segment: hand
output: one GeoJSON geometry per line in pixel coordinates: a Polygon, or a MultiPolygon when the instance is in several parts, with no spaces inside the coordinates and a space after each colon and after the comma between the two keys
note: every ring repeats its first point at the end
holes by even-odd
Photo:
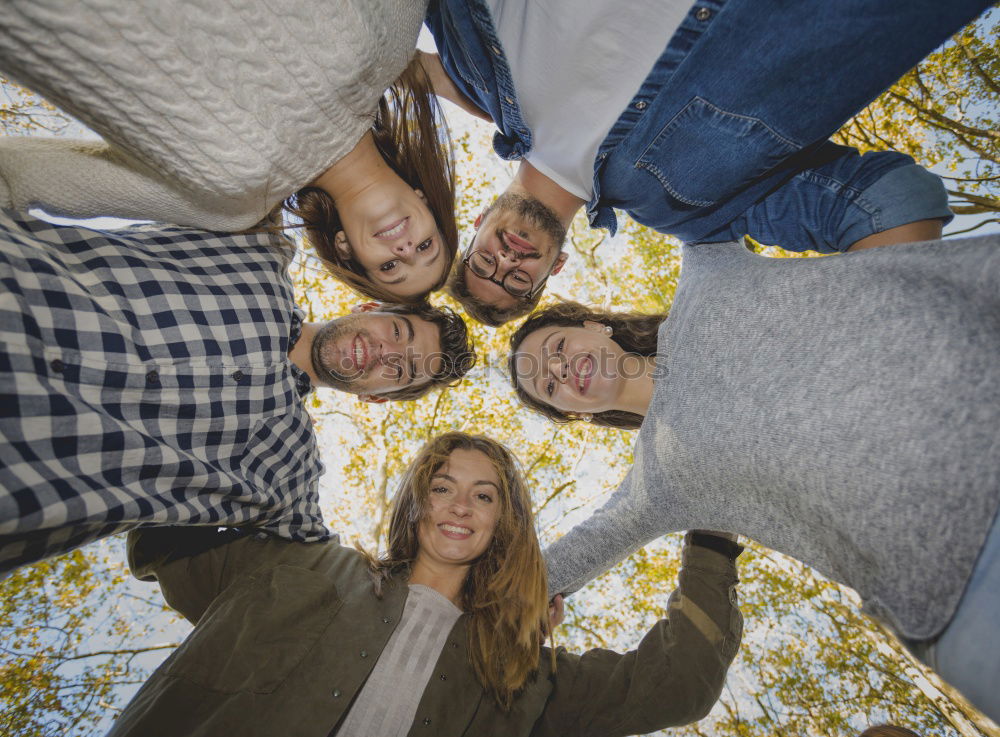
{"type": "Polygon", "coordinates": [[[562,594],[558,594],[550,601],[549,608],[549,633],[561,624],[564,618],[564,598],[562,594]]]}

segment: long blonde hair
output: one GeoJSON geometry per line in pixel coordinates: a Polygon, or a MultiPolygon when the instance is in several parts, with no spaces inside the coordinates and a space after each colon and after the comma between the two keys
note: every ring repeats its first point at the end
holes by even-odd
{"type": "MultiPolygon", "coordinates": [[[[417,56],[380,100],[371,130],[377,149],[387,164],[411,187],[422,191],[442,237],[442,244],[447,255],[446,264],[450,266],[458,250],[458,232],[455,213],[456,183],[452,150],[448,130],[432,87],[417,56]]],[[[333,276],[359,293],[382,302],[420,303],[427,294],[420,294],[404,299],[389,292],[370,278],[361,264],[354,257],[346,258],[335,247],[335,234],[343,228],[341,218],[329,193],[309,185],[285,200],[284,208],[302,221],[307,240],[333,276]]],[[[446,266],[431,291],[436,291],[444,286],[449,270],[446,266]]]]}
{"type": "Polygon", "coordinates": [[[508,449],[488,437],[450,431],[428,441],[406,469],[394,499],[389,529],[387,551],[378,558],[366,553],[373,575],[376,595],[380,595],[382,583],[394,574],[408,573],[419,552],[417,528],[427,509],[431,478],[455,449],[480,451],[490,459],[500,479],[499,512],[492,540],[484,553],[471,567],[461,591],[461,608],[471,615],[468,628],[468,652],[477,679],[486,690],[491,692],[502,707],[509,708],[516,694],[537,670],[543,642],[542,624],[547,621],[547,585],[546,572],[534,526],[530,495],[518,462],[508,449]]]}

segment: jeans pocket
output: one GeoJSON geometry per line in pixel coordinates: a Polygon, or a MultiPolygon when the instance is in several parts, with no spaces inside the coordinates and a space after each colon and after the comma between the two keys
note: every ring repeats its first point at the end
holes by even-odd
{"type": "Polygon", "coordinates": [[[634,164],[635,168],[647,171],[655,177],[670,196],[688,205],[699,207],[712,206],[732,195],[756,178],[772,169],[801,146],[785,137],[757,118],[724,111],[700,97],[695,97],[663,127],[634,164]]]}

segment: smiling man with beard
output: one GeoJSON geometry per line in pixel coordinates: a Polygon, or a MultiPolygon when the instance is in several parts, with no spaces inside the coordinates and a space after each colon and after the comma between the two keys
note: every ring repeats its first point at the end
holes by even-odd
{"type": "Polygon", "coordinates": [[[460,379],[474,361],[464,321],[449,309],[423,305],[382,305],[371,302],[356,306],[350,314],[324,324],[304,323],[300,342],[289,352],[289,358],[306,372],[313,383],[358,395],[363,401],[378,402],[419,398],[435,387],[460,379]]]}
{"type": "Polygon", "coordinates": [[[315,386],[330,386],[375,401],[416,398],[462,377],[475,361],[462,319],[451,311],[426,305],[362,305],[353,313],[324,324],[304,322],[287,273],[294,251],[288,239],[267,230],[238,234],[214,233],[158,224],[106,231],[49,224],[25,214],[0,210],[0,503],[0,576],[18,567],[143,524],[179,524],[253,527],[285,539],[308,542],[328,539],[319,511],[317,485],[323,471],[312,421],[302,401],[315,386]]]}
{"type": "Polygon", "coordinates": [[[532,309],[542,292],[549,276],[559,273],[568,256],[563,249],[568,225],[551,209],[515,183],[508,190],[500,195],[477,218],[474,224],[476,232],[462,259],[456,262],[449,278],[448,289],[462,304],[468,314],[481,323],[497,326],[532,309]]]}

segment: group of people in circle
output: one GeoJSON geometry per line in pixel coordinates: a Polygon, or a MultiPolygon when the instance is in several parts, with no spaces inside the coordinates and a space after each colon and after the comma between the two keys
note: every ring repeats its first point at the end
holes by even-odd
{"type": "MultiPolygon", "coordinates": [[[[733,47],[718,35],[765,20],[746,0],[684,2],[650,24],[650,38],[608,64],[631,69],[616,115],[580,120],[593,143],[583,154],[584,185],[567,167],[545,121],[573,101],[545,101],[546,73],[529,79],[510,53],[512,18],[533,4],[379,1],[337,9],[295,0],[279,11],[263,0],[238,9],[209,0],[172,14],[153,2],[113,10],[100,0],[65,8],[56,0],[0,7],[0,70],[76,116],[101,136],[101,141],[7,137],[0,141],[1,395],[10,406],[0,417],[0,571],[6,572],[116,532],[129,532],[129,566],[138,578],[158,581],[168,603],[196,625],[188,639],[149,679],[115,723],[111,734],[444,734],[638,734],[699,719],[715,704],[742,638],[735,563],[743,534],[857,590],[867,611],[994,719],[1000,712],[992,684],[1000,666],[993,612],[1000,575],[1000,446],[1000,250],[995,236],[941,241],[948,200],[939,179],[896,152],[859,153],[825,140],[859,102],[852,96],[805,122],[779,124],[719,106],[707,91],[680,95],[684,55],[733,47]],[[394,497],[384,553],[342,547],[320,519],[318,442],[301,400],[314,387],[328,386],[368,401],[411,400],[464,379],[476,360],[463,316],[427,300],[444,288],[470,318],[493,328],[524,317],[510,338],[511,388],[524,406],[550,419],[637,431],[633,469],[601,510],[541,553],[534,527],[531,492],[513,453],[487,436],[450,432],[429,440],[405,470],[394,497]],[[684,241],[682,274],[669,315],[611,311],[570,301],[541,302],[548,279],[565,266],[567,230],[582,208],[595,226],[617,228],[612,206],[684,241]],[[566,597],[652,539],[686,531],[679,583],[660,622],[627,654],[545,648],[566,597]],[[478,215],[468,246],[460,252],[455,166],[438,96],[498,125],[497,152],[520,161],[511,185],[478,215]],[[335,279],[372,301],[324,324],[305,321],[287,275],[294,227],[335,279]],[[31,207],[70,217],[114,216],[154,222],[115,230],[49,223],[27,212],[31,207]],[[721,137],[679,187],[670,167],[687,156],[706,122],[721,137]],[[744,235],[790,248],[842,254],[823,259],[771,259],[747,250],[744,235]],[[413,50],[421,22],[431,28],[441,54],[413,50]],[[293,49],[276,42],[275,28],[298,37],[293,49]],[[760,136],[783,150],[753,151],[760,136]]],[[[872,77],[856,78],[863,104],[987,5],[969,0],[944,10],[929,2],[904,10],[911,47],[868,50],[856,60],[872,77]]],[[[623,10],[598,2],[582,16],[635,24],[646,4],[623,10]]],[[[862,36],[867,26],[846,8],[829,26],[862,36]]],[[[776,53],[744,85],[768,85],[769,68],[793,63],[776,53]]]]}

